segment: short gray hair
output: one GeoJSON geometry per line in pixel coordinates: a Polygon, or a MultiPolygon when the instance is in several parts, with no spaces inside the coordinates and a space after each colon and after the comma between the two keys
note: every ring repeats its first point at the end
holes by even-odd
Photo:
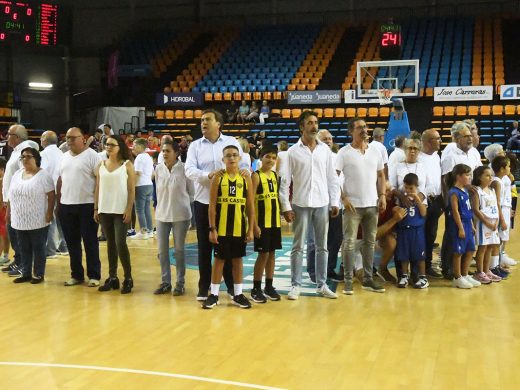
{"type": "Polygon", "coordinates": [[[459,133],[465,129],[468,129],[469,131],[469,128],[467,124],[463,122],[456,122],[452,125],[451,130],[451,135],[453,138],[457,138],[459,137],[459,133]]]}
{"type": "Polygon", "coordinates": [[[422,145],[421,141],[415,138],[407,138],[404,142],[404,146],[405,150],[413,144],[415,146],[420,150],[422,150],[422,145]]]}
{"type": "Polygon", "coordinates": [[[375,137],[380,137],[385,135],[385,129],[379,127],[375,127],[377,128],[374,128],[372,135],[375,139],[375,137]]]}
{"type": "Polygon", "coordinates": [[[498,154],[504,151],[502,145],[498,144],[489,144],[484,150],[484,155],[487,160],[491,163],[498,154]]]}
{"type": "Polygon", "coordinates": [[[10,128],[14,129],[14,132],[22,142],[28,140],[28,132],[24,125],[18,124],[14,124],[16,125],[12,125],[10,128]]]}
{"type": "Polygon", "coordinates": [[[146,149],[148,144],[146,139],[142,138],[138,138],[134,140],[134,143],[138,146],[140,146],[146,149]]]}

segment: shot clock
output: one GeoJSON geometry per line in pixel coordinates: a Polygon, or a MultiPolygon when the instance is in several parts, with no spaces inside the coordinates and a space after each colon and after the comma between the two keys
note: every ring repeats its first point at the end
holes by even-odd
{"type": "Polygon", "coordinates": [[[27,3],[23,1],[0,0],[0,44],[6,43],[48,46],[55,46],[58,42],[58,5],[47,3],[27,3]]]}
{"type": "Polygon", "coordinates": [[[380,49],[380,56],[382,60],[392,60],[399,59],[401,54],[402,41],[401,30],[401,26],[397,24],[390,23],[380,25],[380,39],[379,43],[380,49]]]}

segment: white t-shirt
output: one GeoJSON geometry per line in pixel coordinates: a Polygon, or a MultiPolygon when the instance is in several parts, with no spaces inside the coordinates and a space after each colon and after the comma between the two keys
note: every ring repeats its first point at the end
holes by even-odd
{"type": "Polygon", "coordinates": [[[350,144],[341,148],[337,155],[336,162],[336,170],[344,173],[344,180],[342,184],[343,192],[349,199],[353,206],[357,208],[373,207],[377,206],[378,199],[377,184],[377,178],[378,172],[384,169],[383,159],[379,150],[369,145],[364,154],[354,148],[350,144]]]}
{"type": "Polygon", "coordinates": [[[146,153],[141,153],[136,156],[134,163],[134,167],[137,174],[138,173],[136,184],[136,187],[148,185],[152,185],[152,175],[154,170],[153,163],[153,159],[146,153]]]}
{"type": "Polygon", "coordinates": [[[442,191],[441,178],[441,169],[440,158],[439,154],[435,152],[430,155],[423,152],[421,152],[418,159],[424,166],[426,171],[426,181],[425,196],[436,196],[441,195],[442,191]]]}
{"type": "Polygon", "coordinates": [[[512,183],[507,175],[500,178],[494,176],[493,180],[499,183],[500,190],[501,190],[500,202],[501,208],[512,208],[512,183]]]}
{"type": "Polygon", "coordinates": [[[192,217],[190,201],[194,194],[194,187],[192,182],[186,176],[184,163],[177,161],[170,172],[164,163],[158,164],[155,169],[155,175],[157,199],[157,204],[155,214],[156,221],[167,222],[176,222],[188,220],[192,217]]]}
{"type": "Polygon", "coordinates": [[[34,230],[43,228],[48,225],[45,220],[48,206],[47,193],[52,192],[56,189],[54,183],[48,172],[43,169],[39,171],[31,178],[24,180],[23,175],[26,169],[19,169],[13,176],[10,185],[9,192],[11,219],[11,226],[17,230],[34,230]]]}
{"type": "Polygon", "coordinates": [[[378,141],[375,140],[370,143],[370,146],[372,146],[378,149],[382,155],[383,161],[384,164],[388,164],[389,159],[388,152],[384,144],[378,141]]]}
{"type": "Polygon", "coordinates": [[[22,168],[22,164],[20,160],[21,152],[24,149],[28,147],[32,147],[31,141],[24,141],[16,146],[13,150],[8,161],[7,161],[3,179],[2,184],[2,189],[3,201],[7,202],[8,200],[9,187],[13,174],[22,168]]]}
{"type": "Polygon", "coordinates": [[[389,180],[392,187],[402,191],[404,190],[404,178],[407,174],[412,173],[417,174],[419,181],[418,192],[423,194],[425,198],[423,201],[423,203],[427,204],[425,185],[426,187],[426,170],[424,166],[421,162],[411,163],[407,163],[403,161],[397,164],[395,168],[392,171],[392,175],[389,174],[389,180]]]}
{"type": "Polygon", "coordinates": [[[405,160],[406,156],[405,157],[405,153],[403,150],[399,148],[395,148],[389,156],[388,163],[388,172],[389,176],[395,168],[397,164],[405,160]]]}
{"type": "Polygon", "coordinates": [[[72,155],[70,151],[64,153],[61,164],[60,173],[62,183],[61,190],[61,198],[60,203],[68,205],[77,204],[85,204],[94,203],[94,196],[96,180],[95,177],[95,168],[101,160],[97,152],[90,148],[86,148],[84,151],[77,155],[72,155]]]}
{"type": "Polygon", "coordinates": [[[52,178],[56,186],[56,184],[60,175],[60,171],[61,161],[63,157],[63,152],[55,145],[48,145],[41,153],[41,168],[46,170],[52,178]]]}

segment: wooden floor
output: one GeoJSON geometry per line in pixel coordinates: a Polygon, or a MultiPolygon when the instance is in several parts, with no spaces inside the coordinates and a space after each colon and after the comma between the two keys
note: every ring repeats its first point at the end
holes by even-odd
{"type": "MultiPolygon", "coordinates": [[[[239,387],[309,389],[520,389],[520,288],[515,271],[507,281],[466,291],[450,288],[447,280],[433,281],[428,291],[398,290],[389,285],[385,295],[362,291],[356,283],[354,296],[341,295],[337,300],[303,296],[297,301],[270,302],[245,311],[229,304],[228,298],[221,295],[221,306],[204,312],[194,298],[199,273],[188,270],[187,295],[182,297],[154,296],[152,292],[160,280],[160,271],[154,248],[155,241],[130,242],[136,287],[131,295],[122,296],[119,292],[103,293],[85,286],[65,287],[61,284],[69,277],[68,257],[48,261],[46,281],[43,285],[15,285],[5,274],[0,276],[0,389],[218,389],[239,387]]],[[[519,231],[515,230],[508,251],[511,256],[520,258],[519,231]]],[[[106,277],[106,253],[103,245],[101,252],[106,277]]],[[[194,234],[190,231],[190,242],[195,241],[194,234]]]]}

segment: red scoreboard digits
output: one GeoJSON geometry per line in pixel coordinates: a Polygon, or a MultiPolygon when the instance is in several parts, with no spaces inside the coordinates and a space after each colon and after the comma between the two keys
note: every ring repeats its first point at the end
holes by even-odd
{"type": "Polygon", "coordinates": [[[401,34],[401,29],[400,25],[392,23],[380,25],[380,55],[381,59],[386,60],[394,60],[400,58],[402,41],[401,34]]]}
{"type": "Polygon", "coordinates": [[[13,42],[25,44],[33,44],[45,46],[55,46],[58,41],[58,5],[49,3],[29,3],[17,1],[5,0],[0,0],[0,42],[13,42]]]}

